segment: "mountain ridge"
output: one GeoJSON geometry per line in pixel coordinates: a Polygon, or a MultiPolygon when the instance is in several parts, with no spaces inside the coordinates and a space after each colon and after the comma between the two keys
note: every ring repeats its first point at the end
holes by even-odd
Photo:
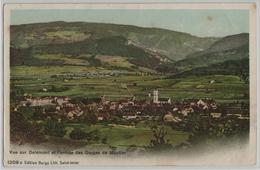
{"type": "Polygon", "coordinates": [[[212,44],[209,48],[201,52],[197,52],[187,56],[185,59],[178,61],[174,64],[176,68],[178,66],[180,70],[185,71],[198,67],[204,67],[208,65],[213,64],[220,63],[229,60],[233,60],[245,58],[249,58],[249,34],[247,33],[243,33],[241,34],[237,34],[228,36],[221,39],[212,44]]]}
{"type": "Polygon", "coordinates": [[[151,71],[174,74],[191,70],[197,68],[202,68],[213,64],[222,63],[228,60],[238,60],[249,57],[249,33],[244,33],[232,35],[221,38],[204,38],[193,36],[191,34],[164,29],[156,28],[148,28],[129,25],[123,25],[103,23],[73,22],[60,22],[26,24],[20,25],[11,25],[11,66],[22,65],[56,65],[60,66],[65,65],[103,67],[111,69],[124,69],[132,71],[141,71],[145,68],[151,71]]]}
{"type": "MultiPolygon", "coordinates": [[[[122,36],[128,39],[142,44],[159,51],[164,55],[173,60],[179,60],[184,58],[188,54],[201,50],[208,48],[210,44],[211,44],[217,40],[217,38],[203,38],[191,35],[191,34],[164,29],[158,28],[148,28],[129,25],[107,24],[101,23],[75,22],[52,22],[48,23],[33,24],[13,25],[11,27],[11,40],[13,43],[12,45],[16,48],[30,47],[33,44],[51,44],[54,40],[52,36],[62,36],[53,32],[62,32],[59,34],[66,34],[63,36],[74,35],[80,41],[84,39],[97,39],[108,36],[122,36]],[[39,43],[39,38],[42,40],[39,43]]],[[[61,40],[65,42],[65,37],[61,40]]]]}

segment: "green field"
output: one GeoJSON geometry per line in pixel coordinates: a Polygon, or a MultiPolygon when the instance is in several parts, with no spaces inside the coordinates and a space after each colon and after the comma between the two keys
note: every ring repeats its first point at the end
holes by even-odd
{"type": "MultiPolygon", "coordinates": [[[[145,148],[150,146],[150,142],[153,138],[151,129],[142,125],[137,125],[139,126],[134,127],[119,125],[106,125],[98,124],[94,125],[78,124],[67,123],[65,126],[66,131],[66,135],[64,137],[60,137],[48,136],[48,141],[39,145],[43,146],[47,146],[49,148],[67,150],[67,151],[80,149],[81,150],[85,149],[91,151],[91,150],[98,151],[99,149],[104,150],[111,150],[112,148],[121,150],[125,150],[131,148],[139,149],[143,150],[145,148]],[[73,129],[78,128],[86,132],[89,132],[95,130],[97,130],[99,134],[99,140],[94,142],[89,142],[83,139],[81,140],[74,140],[69,137],[69,135],[73,129]],[[106,143],[102,142],[104,138],[106,138],[106,143]]],[[[167,134],[164,139],[173,146],[177,146],[183,143],[186,143],[188,138],[190,134],[186,132],[174,130],[166,125],[165,127],[167,134]]]]}
{"type": "Polygon", "coordinates": [[[174,100],[179,100],[187,98],[212,98],[220,102],[244,101],[248,101],[249,87],[240,77],[232,75],[221,75],[199,76],[200,77],[192,76],[181,78],[168,78],[164,76],[156,74],[152,75],[134,73],[126,75],[98,77],[92,77],[90,78],[82,76],[66,76],[66,74],[70,73],[76,74],[87,73],[109,72],[110,71],[99,68],[77,66],[66,66],[60,67],[56,66],[40,67],[30,67],[18,66],[16,67],[11,67],[11,83],[16,87],[23,89],[24,93],[31,94],[34,96],[68,96],[73,97],[77,96],[86,97],[99,97],[105,94],[108,100],[118,100],[123,99],[128,96],[134,95],[138,101],[138,99],[144,99],[149,100],[148,93],[155,89],[159,89],[160,97],[170,97],[174,100]],[[53,91],[49,90],[46,92],[41,91],[44,88],[49,89],[53,86],[63,89],[59,91],[53,91]],[[65,74],[65,76],[61,76],[51,77],[51,76],[56,74],[65,74]],[[209,81],[214,80],[215,82],[210,85],[209,81]]]}
{"type": "MultiPolygon", "coordinates": [[[[226,114],[239,113],[244,116],[248,116],[249,90],[249,33],[243,33],[221,37],[198,37],[187,33],[153,27],[154,28],[139,27],[135,25],[121,25],[105,23],[71,22],[58,22],[10,25],[10,139],[17,143],[40,143],[37,147],[42,146],[56,150],[74,150],[81,149],[88,150],[101,148],[110,150],[131,149],[143,152],[160,149],[167,150],[189,147],[188,145],[196,145],[197,136],[202,142],[201,136],[207,136],[206,139],[215,135],[219,139],[229,140],[230,130],[240,134],[247,126],[238,127],[236,121],[226,120],[226,114]],[[30,105],[30,102],[20,102],[31,97],[46,97],[51,96],[50,100],[55,104],[54,96],[68,96],[71,100],[69,104],[63,105],[59,109],[55,106],[38,106],[30,105]],[[206,98],[211,98],[216,101],[217,109],[209,106],[209,109],[204,109],[200,106],[193,108],[196,115],[184,116],[181,112],[186,110],[189,104],[183,99],[202,98],[208,105],[216,104],[211,100],[204,100],[206,98]],[[106,104],[102,102],[89,107],[88,102],[94,101],[104,95],[106,101],[120,101],[134,99],[139,102],[133,106],[118,102],[106,104]],[[171,98],[171,105],[149,104],[145,101],[153,101],[153,92],[157,88],[160,98],[171,98]],[[213,112],[222,112],[220,123],[216,124],[209,114],[213,112]],[[171,112],[181,121],[164,120],[165,114],[171,112]],[[135,119],[125,118],[126,114],[135,114],[139,117],[135,119]],[[99,119],[100,114],[105,116],[104,120],[99,119]],[[69,116],[74,112],[82,115],[69,116]],[[210,120],[205,122],[205,116],[210,120]],[[172,111],[177,107],[178,111],[172,111]],[[219,138],[220,134],[225,138],[219,138]]],[[[191,100],[190,105],[193,109],[191,102],[198,100],[191,100]]],[[[208,146],[208,139],[204,142],[208,146]]]]}
{"type": "MultiPolygon", "coordinates": [[[[85,132],[89,132],[93,130],[98,130],[100,133],[100,138],[107,138],[107,143],[108,145],[117,146],[127,146],[134,145],[142,147],[140,146],[147,146],[150,144],[150,140],[154,137],[152,137],[152,132],[149,127],[131,127],[120,125],[110,125],[106,126],[102,125],[90,125],[92,126],[81,124],[67,124],[66,126],[67,132],[67,136],[66,134],[65,138],[69,139],[69,134],[73,129],[74,128],[80,128],[84,130],[85,132]]],[[[188,133],[179,131],[172,130],[170,127],[166,127],[167,131],[166,139],[169,139],[170,143],[174,145],[177,145],[181,143],[186,141],[189,135],[188,133]]]]}

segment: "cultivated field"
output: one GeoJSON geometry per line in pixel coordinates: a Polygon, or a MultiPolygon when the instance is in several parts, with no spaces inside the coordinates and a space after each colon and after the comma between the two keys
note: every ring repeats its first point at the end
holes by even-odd
{"type": "Polygon", "coordinates": [[[78,96],[91,98],[92,97],[98,97],[105,95],[107,100],[120,100],[134,95],[137,100],[144,99],[149,100],[148,94],[155,89],[159,89],[160,97],[170,97],[174,100],[179,100],[187,98],[212,98],[219,102],[248,101],[249,88],[240,77],[232,75],[219,75],[201,76],[197,77],[193,76],[182,78],[169,78],[165,75],[138,73],[140,72],[118,73],[114,74],[113,71],[107,70],[101,68],[74,66],[68,66],[60,67],[56,66],[40,67],[27,67],[20,66],[16,67],[11,67],[11,84],[19,89],[23,89],[24,93],[34,96],[65,96],[74,97],[78,96]],[[53,86],[55,86],[56,90],[52,90],[53,86]],[[43,91],[44,87],[47,91],[43,91]]]}

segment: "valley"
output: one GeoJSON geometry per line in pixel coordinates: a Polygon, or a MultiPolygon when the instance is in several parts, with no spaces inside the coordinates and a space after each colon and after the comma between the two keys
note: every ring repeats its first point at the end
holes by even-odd
{"type": "Polygon", "coordinates": [[[145,152],[191,148],[201,142],[207,145],[213,145],[214,141],[232,139],[244,142],[248,133],[249,115],[249,33],[244,33],[222,37],[198,37],[186,33],[156,28],[146,28],[127,25],[75,22],[52,22],[11,26],[10,61],[10,81],[11,139],[14,143],[35,143],[46,147],[73,150],[85,148],[105,148],[112,151],[118,151],[125,150],[145,152]],[[157,136],[163,135],[159,140],[157,136]]]}

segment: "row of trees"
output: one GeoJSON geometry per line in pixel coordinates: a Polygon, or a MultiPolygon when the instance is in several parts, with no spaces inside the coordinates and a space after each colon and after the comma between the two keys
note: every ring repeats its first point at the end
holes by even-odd
{"type": "Polygon", "coordinates": [[[10,138],[11,142],[21,144],[28,143],[37,144],[46,141],[43,127],[42,126],[42,125],[32,122],[28,121],[28,120],[22,113],[18,112],[11,112],[10,115],[10,138]]]}
{"type": "MultiPolygon", "coordinates": [[[[31,115],[29,116],[20,112],[14,111],[13,110],[10,114],[10,136],[11,142],[21,144],[27,143],[36,144],[41,143],[47,141],[46,136],[63,137],[68,133],[64,122],[61,118],[53,117],[48,117],[44,120],[38,121],[32,120],[36,117],[34,113],[38,113],[32,111],[27,114],[31,115]]],[[[69,137],[72,139],[77,140],[85,140],[88,142],[96,141],[100,140],[100,135],[99,131],[95,130],[88,132],[86,132],[80,129],[76,128],[69,133],[69,137]]],[[[36,107],[36,112],[39,108],[40,107],[36,107]]]]}
{"type": "Polygon", "coordinates": [[[184,121],[178,124],[177,123],[173,124],[171,124],[172,128],[175,129],[186,131],[190,133],[189,139],[188,140],[189,144],[184,144],[189,147],[201,145],[205,146],[210,144],[209,140],[210,141],[216,141],[227,142],[231,139],[235,139],[238,141],[242,142],[246,142],[248,138],[249,132],[249,120],[247,119],[239,119],[238,117],[234,116],[226,116],[216,119],[212,118],[209,116],[205,115],[201,115],[197,113],[192,113],[188,115],[188,116],[184,121]]]}

